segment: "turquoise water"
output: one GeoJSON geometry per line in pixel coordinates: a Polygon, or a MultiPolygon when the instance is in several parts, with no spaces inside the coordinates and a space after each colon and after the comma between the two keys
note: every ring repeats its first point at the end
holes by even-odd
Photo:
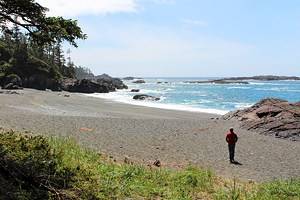
{"type": "Polygon", "coordinates": [[[145,78],[146,84],[135,84],[130,81],[125,82],[130,88],[126,91],[121,91],[107,95],[105,97],[122,102],[148,106],[164,108],[186,110],[196,110],[213,113],[223,114],[229,111],[248,107],[264,98],[271,97],[284,99],[292,102],[296,102],[300,101],[300,81],[255,81],[249,80],[250,84],[245,85],[243,84],[210,84],[184,83],[184,81],[203,80],[207,80],[207,78],[145,78]],[[155,103],[151,102],[135,102],[132,98],[135,93],[130,93],[129,90],[133,89],[141,89],[140,93],[156,96],[161,98],[161,101],[155,103]],[[158,81],[163,82],[169,82],[167,83],[157,84],[158,81]]]}

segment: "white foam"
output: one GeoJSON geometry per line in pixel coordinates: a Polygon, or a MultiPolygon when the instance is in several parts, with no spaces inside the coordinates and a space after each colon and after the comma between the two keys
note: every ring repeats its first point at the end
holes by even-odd
{"type": "Polygon", "coordinates": [[[224,110],[213,109],[205,108],[198,108],[190,106],[174,104],[168,104],[156,102],[144,101],[133,100],[131,96],[128,94],[126,94],[126,91],[122,92],[104,93],[84,94],[84,95],[92,97],[100,98],[110,100],[117,102],[129,104],[134,105],[149,107],[164,109],[173,110],[187,111],[194,112],[198,112],[214,114],[223,115],[229,112],[230,111],[224,110]]]}
{"type": "Polygon", "coordinates": [[[235,103],[235,108],[240,109],[248,108],[254,105],[252,104],[254,103],[235,103]]]}
{"type": "Polygon", "coordinates": [[[228,87],[228,89],[250,89],[250,87],[244,87],[240,86],[236,86],[234,87],[228,87]]]}

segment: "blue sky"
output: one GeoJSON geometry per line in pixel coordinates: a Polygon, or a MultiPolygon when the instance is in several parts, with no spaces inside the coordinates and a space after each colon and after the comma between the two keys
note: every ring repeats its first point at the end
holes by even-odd
{"type": "Polygon", "coordinates": [[[175,76],[183,77],[190,76],[194,77],[205,76],[203,77],[254,75],[266,74],[285,75],[295,75],[300,76],[300,1],[296,0],[283,1],[279,0],[164,0],[67,0],[38,0],[41,4],[50,8],[50,15],[61,15],[65,17],[78,19],[80,25],[88,36],[87,40],[79,42],[79,49],[72,49],[71,56],[75,63],[90,68],[96,74],[106,73],[116,76],[175,76]]]}

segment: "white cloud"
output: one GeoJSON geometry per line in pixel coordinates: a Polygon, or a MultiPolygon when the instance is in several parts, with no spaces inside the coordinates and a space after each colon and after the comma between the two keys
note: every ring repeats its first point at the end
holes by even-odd
{"type": "Polygon", "coordinates": [[[65,16],[72,17],[82,15],[94,15],[114,13],[123,12],[136,12],[137,6],[136,0],[80,0],[37,0],[37,2],[46,7],[50,9],[49,15],[54,16],[65,16]]]}
{"type": "Polygon", "coordinates": [[[92,47],[88,45],[74,50],[72,56],[75,62],[90,67],[97,74],[105,72],[117,76],[135,75],[138,76],[192,76],[193,74],[197,76],[209,76],[225,74],[228,69],[222,66],[230,66],[230,70],[234,70],[243,64],[245,60],[249,61],[249,55],[256,49],[253,46],[232,41],[227,41],[219,38],[211,37],[185,32],[175,32],[162,27],[136,26],[124,25],[111,29],[108,27],[104,27],[102,32],[89,30],[90,40],[96,41],[97,40],[105,41],[105,44],[100,42],[96,45],[92,47]]]}

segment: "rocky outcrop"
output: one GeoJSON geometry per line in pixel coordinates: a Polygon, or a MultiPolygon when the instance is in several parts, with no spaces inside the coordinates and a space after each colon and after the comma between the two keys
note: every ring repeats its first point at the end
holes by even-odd
{"type": "Polygon", "coordinates": [[[136,80],[138,81],[133,81],[133,83],[140,84],[147,83],[143,80],[136,80]]]}
{"type": "Polygon", "coordinates": [[[205,84],[209,83],[212,84],[248,84],[250,83],[245,81],[231,80],[206,80],[204,81],[185,81],[185,83],[190,83],[205,84]]]}
{"type": "Polygon", "coordinates": [[[110,90],[108,86],[102,85],[95,81],[94,81],[87,79],[78,80],[76,79],[65,79],[62,84],[62,89],[66,91],[72,92],[85,93],[108,93],[110,90]]]}
{"type": "Polygon", "coordinates": [[[96,82],[97,82],[101,85],[105,86],[105,87],[109,88],[109,91],[112,92],[116,90],[117,89],[128,89],[128,87],[123,83],[121,79],[117,78],[114,78],[106,74],[103,74],[95,77],[96,82]]]}
{"type": "Polygon", "coordinates": [[[140,95],[136,95],[132,98],[135,100],[144,100],[155,101],[159,101],[160,99],[160,98],[148,95],[142,94],[140,95]]]}
{"type": "Polygon", "coordinates": [[[143,78],[133,77],[124,77],[123,80],[128,80],[126,81],[137,79],[141,79],[143,78]]]}
{"type": "Polygon", "coordinates": [[[250,130],[254,130],[262,134],[270,135],[274,135],[276,137],[289,139],[297,141],[300,141],[300,103],[290,103],[284,100],[278,99],[268,98],[261,101],[249,108],[242,110],[231,112],[222,117],[227,120],[232,119],[236,119],[240,121],[243,128],[250,130]]]}
{"type": "Polygon", "coordinates": [[[50,78],[46,75],[40,74],[35,74],[31,76],[23,79],[23,86],[27,88],[31,88],[40,90],[44,90],[49,89],[53,91],[60,91],[62,90],[61,81],[50,78]]]}
{"type": "Polygon", "coordinates": [[[131,92],[140,92],[140,89],[132,89],[131,92]]]}
{"type": "Polygon", "coordinates": [[[280,76],[266,75],[262,75],[260,76],[244,77],[235,77],[220,79],[221,80],[227,80],[231,81],[236,80],[250,80],[267,81],[271,81],[288,80],[300,80],[300,77],[292,76],[280,76]]]}
{"type": "Polygon", "coordinates": [[[203,80],[197,81],[185,81],[185,83],[193,83],[204,84],[208,83],[217,84],[248,84],[250,83],[246,81],[248,80],[267,81],[271,81],[290,80],[300,80],[300,77],[292,76],[279,76],[267,75],[265,76],[261,76],[243,77],[234,77],[219,79],[211,80],[207,80],[201,81],[203,80]]]}

